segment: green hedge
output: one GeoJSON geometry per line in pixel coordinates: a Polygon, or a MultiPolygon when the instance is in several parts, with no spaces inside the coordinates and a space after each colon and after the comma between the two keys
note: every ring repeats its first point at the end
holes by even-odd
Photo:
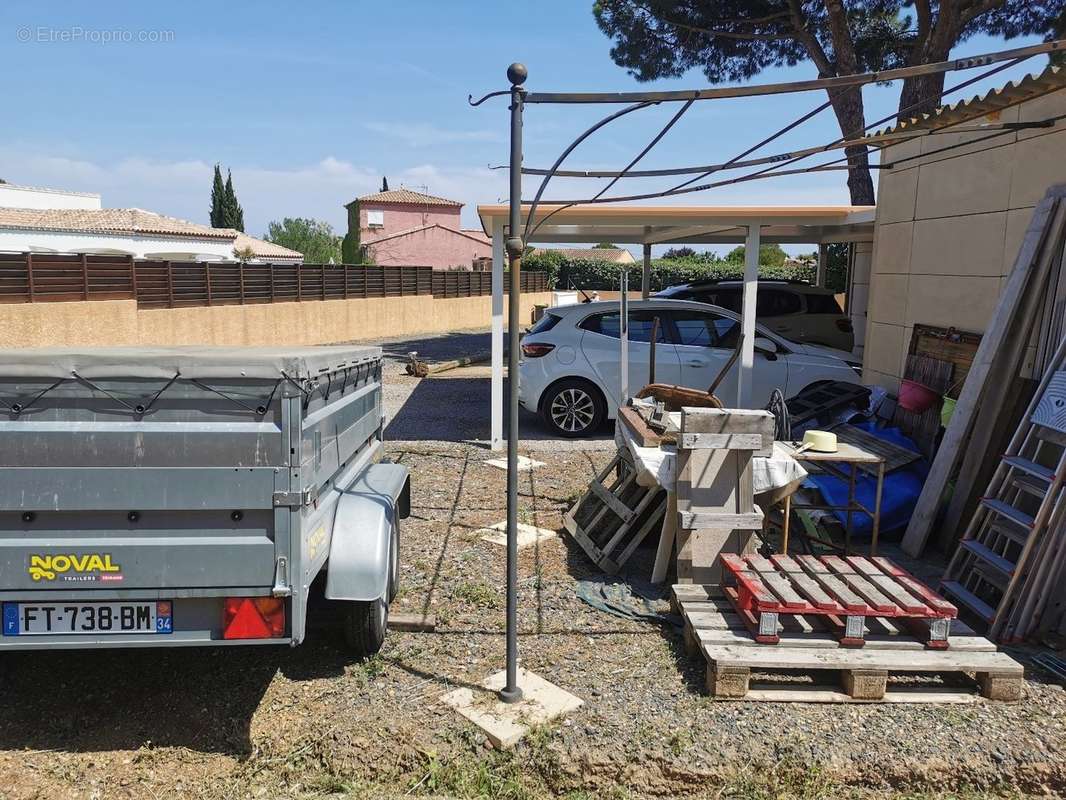
{"type": "MultiPolygon", "coordinates": [[[[562,289],[577,288],[588,290],[618,290],[622,269],[628,270],[630,289],[640,289],[642,278],[642,266],[640,262],[617,264],[594,260],[568,259],[555,251],[528,255],[523,260],[523,268],[547,272],[550,287],[562,289]]],[[[702,253],[678,259],[652,259],[651,290],[657,291],[672,285],[703,279],[735,279],[743,277],[744,266],[741,262],[723,259],[713,254],[702,253]]],[[[846,286],[846,247],[831,245],[827,273],[827,287],[838,292],[844,291],[846,286]]],[[[760,277],[769,278],[803,280],[813,283],[816,277],[814,266],[778,266],[763,263],[759,271],[760,277]]]]}

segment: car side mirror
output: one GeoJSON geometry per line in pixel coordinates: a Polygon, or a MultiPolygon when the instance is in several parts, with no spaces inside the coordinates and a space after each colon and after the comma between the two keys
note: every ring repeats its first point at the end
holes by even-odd
{"type": "Polygon", "coordinates": [[[773,361],[777,359],[778,347],[775,341],[765,337],[756,337],[754,341],[754,349],[765,356],[767,360],[773,361]]]}

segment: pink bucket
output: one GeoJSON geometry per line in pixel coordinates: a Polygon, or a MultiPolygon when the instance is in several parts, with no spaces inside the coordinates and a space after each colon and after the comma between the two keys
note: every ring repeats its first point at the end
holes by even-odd
{"type": "Polygon", "coordinates": [[[898,399],[899,406],[905,410],[918,414],[923,413],[933,407],[941,398],[941,394],[926,386],[911,380],[904,379],[901,383],[898,399]]]}

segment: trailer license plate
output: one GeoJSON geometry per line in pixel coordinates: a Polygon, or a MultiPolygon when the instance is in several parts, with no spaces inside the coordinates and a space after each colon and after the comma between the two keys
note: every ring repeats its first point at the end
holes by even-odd
{"type": "Polygon", "coordinates": [[[46,635],[168,634],[173,632],[172,601],[151,601],[147,602],[117,602],[3,603],[3,636],[46,635]]]}

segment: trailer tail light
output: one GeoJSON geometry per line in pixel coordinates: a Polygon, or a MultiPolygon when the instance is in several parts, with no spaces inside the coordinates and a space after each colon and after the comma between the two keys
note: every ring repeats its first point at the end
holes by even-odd
{"type": "Polygon", "coordinates": [[[529,344],[522,344],[521,348],[523,355],[529,358],[537,358],[542,357],[550,353],[555,347],[555,345],[542,343],[531,343],[529,344]]]}
{"type": "Polygon", "coordinates": [[[283,637],[285,633],[285,605],[283,599],[268,597],[225,597],[223,620],[223,639],[262,639],[283,637]]]}
{"type": "Polygon", "coordinates": [[[843,333],[852,333],[853,331],[852,319],[846,317],[836,318],[835,323],[836,327],[843,333]]]}

